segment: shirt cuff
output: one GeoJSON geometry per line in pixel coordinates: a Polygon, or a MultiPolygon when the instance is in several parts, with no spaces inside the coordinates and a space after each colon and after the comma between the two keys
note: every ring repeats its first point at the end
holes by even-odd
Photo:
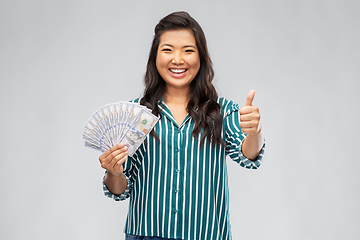
{"type": "Polygon", "coordinates": [[[105,172],[102,183],[103,183],[103,189],[105,196],[106,196],[115,200],[116,201],[122,201],[130,197],[130,191],[132,187],[132,184],[129,178],[124,174],[125,177],[127,181],[127,187],[124,193],[123,193],[119,195],[114,194],[111,192],[109,190],[105,184],[104,181],[104,179],[106,175],[107,171],[105,171],[105,172]]]}
{"type": "Polygon", "coordinates": [[[259,154],[255,160],[251,160],[247,158],[243,155],[242,150],[240,150],[241,154],[239,156],[239,162],[240,166],[250,169],[255,169],[259,168],[262,162],[263,157],[265,152],[265,141],[264,139],[264,143],[262,148],[259,154]]]}

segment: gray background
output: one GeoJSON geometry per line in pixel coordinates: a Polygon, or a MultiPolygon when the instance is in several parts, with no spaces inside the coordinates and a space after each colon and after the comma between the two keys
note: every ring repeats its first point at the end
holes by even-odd
{"type": "Polygon", "coordinates": [[[143,88],[142,82],[154,27],[159,20],[172,11],[186,10],[198,21],[205,31],[216,74],[215,84],[220,95],[243,105],[250,89],[256,89],[254,104],[260,108],[267,145],[267,152],[262,167],[255,171],[246,170],[229,160],[231,220],[233,239],[360,239],[360,188],[358,147],[359,143],[360,37],[360,2],[356,0],[328,1],[307,0],[297,1],[282,0],[214,1],[91,1],[1,0],[0,5],[0,76],[1,80],[0,99],[1,108],[0,143],[0,239],[124,239],[123,230],[128,203],[114,201],[103,196],[101,181],[103,173],[98,161],[99,152],[85,147],[81,136],[84,125],[94,111],[107,103],[133,99],[141,95],[143,88]]]}

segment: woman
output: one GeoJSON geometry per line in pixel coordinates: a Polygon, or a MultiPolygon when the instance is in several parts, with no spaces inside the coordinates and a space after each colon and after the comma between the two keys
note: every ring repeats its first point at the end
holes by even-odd
{"type": "Polygon", "coordinates": [[[143,98],[135,101],[152,109],[153,113],[161,117],[153,132],[130,159],[127,155],[127,147],[120,143],[101,155],[99,159],[106,172],[104,179],[104,193],[118,201],[130,197],[129,209],[125,229],[126,239],[148,239],[145,237],[158,237],[150,239],[231,239],[229,216],[228,181],[226,165],[226,155],[244,167],[255,169],[259,167],[264,150],[264,142],[260,127],[260,116],[258,108],[251,105],[255,92],[251,90],[243,108],[224,98],[219,98],[212,83],[214,73],[208,52],[205,36],[199,24],[185,12],[175,12],[162,19],[156,26],[145,77],[145,89],[143,98]]]}

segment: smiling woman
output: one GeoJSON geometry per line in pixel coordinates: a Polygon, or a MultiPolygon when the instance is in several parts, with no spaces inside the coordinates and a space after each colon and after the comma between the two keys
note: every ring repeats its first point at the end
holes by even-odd
{"type": "Polygon", "coordinates": [[[166,83],[166,93],[175,94],[180,91],[175,90],[183,88],[185,96],[188,96],[190,84],[197,74],[200,68],[200,59],[196,44],[195,38],[190,30],[185,29],[181,30],[168,31],[163,33],[160,38],[159,48],[157,53],[156,64],[157,69],[162,78],[166,83]]]}
{"type": "Polygon", "coordinates": [[[142,144],[132,157],[128,157],[127,147],[120,143],[101,155],[99,159],[103,168],[107,170],[104,179],[104,194],[118,201],[130,198],[129,209],[125,229],[126,239],[145,239],[150,236],[156,239],[231,239],[228,198],[229,194],[226,161],[227,156],[238,162],[240,166],[255,170],[260,166],[265,148],[259,122],[260,116],[258,108],[252,105],[254,90],[249,93],[245,106],[240,109],[238,105],[224,98],[219,98],[212,82],[214,74],[207,48],[205,36],[199,24],[185,12],[176,12],[165,17],[155,26],[155,34],[150,51],[145,78],[145,89],[143,98],[134,101],[151,108],[153,114],[160,116],[159,121],[145,143],[142,144]]]}

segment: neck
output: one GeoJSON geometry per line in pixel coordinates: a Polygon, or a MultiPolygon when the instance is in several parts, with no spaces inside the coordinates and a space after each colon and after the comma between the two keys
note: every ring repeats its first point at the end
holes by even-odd
{"type": "Polygon", "coordinates": [[[164,99],[167,104],[176,104],[187,105],[189,101],[189,88],[183,89],[179,89],[168,87],[167,86],[163,96],[164,99]]]}

